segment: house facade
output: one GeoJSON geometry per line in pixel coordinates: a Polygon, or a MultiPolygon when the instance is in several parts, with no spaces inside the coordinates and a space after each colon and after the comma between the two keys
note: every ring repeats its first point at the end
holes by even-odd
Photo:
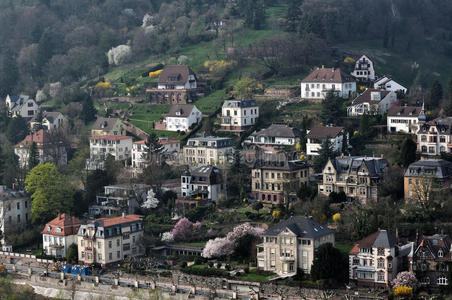
{"type": "Polygon", "coordinates": [[[42,120],[40,123],[38,119],[39,114],[37,114],[31,119],[30,123],[30,127],[32,128],[36,128],[41,125],[43,129],[48,130],[54,130],[60,128],[64,126],[64,124],[67,124],[67,119],[62,113],[58,112],[49,112],[46,111],[42,112],[42,120]]]}
{"type": "Polygon", "coordinates": [[[376,79],[374,83],[374,88],[377,89],[381,89],[389,91],[397,92],[401,92],[405,94],[407,93],[407,88],[393,80],[392,78],[385,76],[376,79]]]}
{"type": "Polygon", "coordinates": [[[378,231],[356,243],[349,253],[349,276],[350,282],[363,287],[380,287],[387,288],[392,280],[396,277],[398,270],[399,249],[395,242],[395,238],[385,230],[378,230],[378,231]]]}
{"type": "Polygon", "coordinates": [[[419,131],[419,127],[426,122],[426,115],[424,110],[424,106],[420,107],[410,106],[393,106],[388,110],[387,117],[387,128],[389,133],[401,132],[406,133],[415,134],[419,131]]]}
{"type": "Polygon", "coordinates": [[[343,98],[349,98],[352,94],[356,92],[356,82],[353,77],[336,68],[324,68],[322,65],[322,68],[317,68],[301,82],[301,99],[318,100],[324,100],[328,92],[332,92],[336,95],[343,98]]]}
{"type": "Polygon", "coordinates": [[[382,115],[386,113],[390,108],[392,106],[397,104],[397,95],[394,91],[390,91],[375,89],[366,89],[362,94],[358,96],[353,100],[352,105],[347,107],[347,116],[361,116],[365,114],[374,115],[382,115]]]}
{"type": "Polygon", "coordinates": [[[355,199],[363,204],[378,201],[381,184],[383,180],[385,171],[389,165],[388,161],[383,158],[344,156],[329,160],[325,166],[322,173],[322,181],[318,186],[318,191],[319,195],[328,196],[332,192],[340,193],[344,192],[349,199],[355,199]]]}
{"type": "Polygon", "coordinates": [[[310,156],[315,156],[319,155],[319,151],[325,139],[329,138],[331,143],[333,147],[333,152],[341,153],[343,145],[344,139],[343,139],[345,131],[344,127],[326,126],[320,126],[318,127],[314,127],[308,131],[306,138],[306,154],[310,156]]]}
{"type": "Polygon", "coordinates": [[[93,216],[97,216],[121,214],[122,212],[126,212],[129,214],[134,214],[136,209],[146,200],[147,193],[151,187],[151,186],[144,184],[132,184],[120,184],[105,186],[104,188],[104,192],[96,196],[96,204],[89,206],[89,215],[93,216]]]}
{"type": "Polygon", "coordinates": [[[81,225],[81,221],[77,218],[64,213],[62,214],[58,214],[58,216],[46,224],[42,232],[43,244],[43,249],[46,255],[52,256],[60,258],[65,258],[68,248],[73,244],[77,245],[77,234],[78,230],[81,225]]]}
{"type": "Polygon", "coordinates": [[[372,61],[365,55],[362,55],[357,61],[356,59],[354,71],[351,74],[352,76],[360,80],[365,82],[374,81],[375,79],[375,74],[374,65],[372,61]]]}
{"type": "Polygon", "coordinates": [[[452,117],[444,117],[432,120],[421,125],[417,133],[417,138],[418,152],[423,156],[438,156],[443,152],[448,153],[452,153],[452,117]]]}
{"type": "Polygon", "coordinates": [[[323,225],[316,222],[311,217],[297,216],[293,216],[288,219],[277,224],[265,231],[262,235],[262,243],[257,246],[257,255],[258,269],[277,273],[281,278],[295,276],[300,268],[305,273],[310,273],[315,253],[319,246],[326,243],[330,243],[334,245],[335,241],[334,231],[323,225]]]}
{"type": "Polygon", "coordinates": [[[33,118],[38,112],[40,108],[36,101],[25,95],[13,96],[7,95],[5,102],[8,112],[9,116],[16,117],[20,116],[24,118],[29,119],[33,118]]]}
{"type": "Polygon", "coordinates": [[[211,165],[207,165],[195,169],[191,171],[187,171],[182,174],[181,179],[181,193],[182,197],[193,198],[200,197],[200,200],[205,200],[218,201],[221,195],[224,195],[226,191],[226,182],[224,181],[222,173],[220,169],[216,167],[211,165]]]}
{"type": "Polygon", "coordinates": [[[204,165],[225,165],[232,156],[234,152],[233,140],[231,138],[208,136],[201,136],[203,137],[192,138],[188,139],[187,144],[183,147],[184,163],[191,166],[204,165]]]}
{"type": "Polygon", "coordinates": [[[421,286],[424,286],[436,288],[443,287],[449,285],[449,273],[450,264],[452,261],[452,245],[450,237],[448,235],[440,234],[436,234],[431,236],[422,236],[420,240],[416,241],[415,248],[411,263],[411,270],[416,273],[421,286]]]}
{"type": "Polygon", "coordinates": [[[432,194],[433,193],[442,191],[451,193],[452,187],[452,162],[440,159],[426,159],[424,160],[420,160],[409,165],[404,175],[404,191],[405,201],[427,202],[432,194]]]}
{"type": "Polygon", "coordinates": [[[193,105],[173,105],[170,111],[165,118],[165,122],[166,130],[171,131],[180,131],[184,132],[189,130],[193,124],[197,124],[201,122],[202,116],[201,112],[193,105]]]}
{"type": "Polygon", "coordinates": [[[91,130],[91,135],[94,136],[117,135],[126,135],[126,127],[125,125],[120,119],[116,118],[112,118],[98,117],[93,125],[93,126],[91,130]]]}
{"type": "Polygon", "coordinates": [[[232,131],[239,132],[244,131],[251,127],[255,125],[259,117],[259,106],[255,100],[226,100],[223,104],[222,108],[221,123],[221,129],[225,131],[232,131]]]}
{"type": "MultiPolygon", "coordinates": [[[[146,140],[141,140],[133,143],[132,152],[132,167],[138,169],[143,169],[147,167],[148,161],[148,147],[146,144],[146,140]]],[[[161,145],[160,154],[165,155],[169,155],[180,152],[180,141],[172,139],[166,138],[159,138],[158,143],[161,145]]]]}
{"type": "Polygon", "coordinates": [[[196,98],[196,92],[198,87],[195,73],[186,65],[172,65],[165,67],[159,76],[157,88],[147,89],[146,91],[149,95],[150,102],[158,104],[185,104],[193,102],[196,98]]]}
{"type": "Polygon", "coordinates": [[[286,156],[280,156],[281,159],[273,160],[267,160],[263,159],[257,161],[251,171],[252,179],[251,194],[257,202],[259,201],[268,206],[274,206],[286,203],[289,197],[292,198],[296,197],[296,193],[302,185],[306,185],[309,180],[309,166],[305,161],[297,160],[291,160],[286,156]]]}
{"type": "Polygon", "coordinates": [[[25,191],[19,191],[10,189],[5,186],[0,186],[0,231],[2,234],[0,241],[1,251],[12,251],[12,248],[8,241],[8,233],[17,233],[23,230],[30,223],[31,217],[31,201],[26,195],[25,191]]]}
{"type": "Polygon", "coordinates": [[[91,170],[99,169],[103,169],[104,162],[108,155],[109,154],[113,156],[116,161],[127,161],[131,157],[132,147],[132,137],[128,136],[114,135],[101,135],[97,136],[90,136],[90,157],[87,163],[87,168],[91,170]]]}
{"type": "Polygon", "coordinates": [[[26,136],[24,140],[14,146],[14,153],[19,157],[19,166],[24,167],[29,163],[30,150],[33,143],[36,145],[37,159],[39,163],[52,162],[57,165],[67,165],[67,152],[63,141],[59,135],[51,131],[41,129],[26,136]]]}
{"type": "Polygon", "coordinates": [[[88,264],[96,263],[105,266],[120,262],[125,258],[143,255],[145,250],[142,244],[143,232],[143,216],[137,215],[129,215],[123,214],[122,216],[111,218],[103,218],[97,219],[85,225],[81,225],[78,231],[77,238],[79,263],[88,264]]]}
{"type": "Polygon", "coordinates": [[[249,145],[254,145],[266,147],[291,146],[295,146],[300,140],[300,133],[298,129],[290,127],[286,125],[282,124],[271,124],[268,128],[262,129],[258,131],[253,132],[249,137],[245,139],[244,144],[249,145]]]}

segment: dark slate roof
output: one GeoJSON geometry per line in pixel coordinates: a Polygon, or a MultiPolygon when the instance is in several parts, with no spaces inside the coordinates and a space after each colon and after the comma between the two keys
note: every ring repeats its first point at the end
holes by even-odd
{"type": "Polygon", "coordinates": [[[366,237],[357,243],[359,248],[390,248],[394,247],[395,243],[395,238],[385,230],[378,230],[378,231],[366,237]]]}
{"type": "Polygon", "coordinates": [[[309,132],[306,137],[308,138],[315,139],[322,139],[327,137],[334,138],[340,134],[343,131],[344,127],[324,126],[320,126],[318,127],[313,127],[309,132]]]}
{"type": "Polygon", "coordinates": [[[405,173],[405,176],[410,177],[414,177],[426,175],[431,175],[438,179],[447,179],[452,177],[452,162],[447,161],[442,159],[426,159],[424,160],[420,160],[409,165],[405,173]]]}
{"type": "Polygon", "coordinates": [[[257,107],[258,105],[256,101],[256,100],[251,99],[245,100],[241,99],[243,100],[225,100],[222,107],[226,108],[243,107],[241,108],[250,107],[257,107]]]}
{"type": "Polygon", "coordinates": [[[306,168],[309,168],[309,166],[305,161],[299,160],[290,160],[286,157],[282,157],[281,159],[267,160],[263,159],[259,160],[257,160],[254,166],[255,169],[273,170],[288,171],[294,171],[306,168]]]}
{"type": "Polygon", "coordinates": [[[418,117],[422,110],[422,107],[410,106],[393,106],[389,108],[387,116],[388,114],[388,116],[413,117],[418,117]]]}
{"type": "Polygon", "coordinates": [[[188,66],[184,65],[171,65],[165,67],[159,77],[158,83],[161,84],[166,84],[183,85],[187,82],[189,74],[190,75],[195,75],[194,73],[188,66]]]}
{"type": "Polygon", "coordinates": [[[376,89],[366,89],[363,93],[358,96],[353,100],[352,105],[354,105],[364,103],[369,103],[373,102],[374,103],[378,103],[386,97],[391,91],[382,90],[376,89]],[[372,100],[371,96],[372,94],[373,93],[379,93],[379,100],[372,100]]]}
{"type": "MultiPolygon", "coordinates": [[[[48,121],[53,123],[56,118],[62,113],[58,112],[49,112],[46,111],[42,112],[42,117],[47,119],[48,121]]],[[[32,122],[36,122],[38,117],[37,113],[36,116],[35,114],[31,120],[32,122]]]]}
{"type": "Polygon", "coordinates": [[[98,117],[92,128],[92,130],[98,130],[111,131],[119,120],[118,118],[112,118],[98,117]]]}
{"type": "Polygon", "coordinates": [[[441,117],[443,118],[438,118],[431,121],[422,125],[419,131],[420,133],[424,132],[428,132],[430,127],[435,126],[437,126],[436,127],[440,133],[452,135],[452,117],[441,117]]]}
{"type": "Polygon", "coordinates": [[[353,77],[349,75],[337,68],[325,68],[321,67],[311,72],[307,77],[302,80],[302,82],[313,83],[336,83],[353,82],[355,81],[353,77]]]}
{"type": "Polygon", "coordinates": [[[218,184],[222,182],[222,175],[220,169],[214,166],[210,165],[206,166],[203,166],[198,168],[194,170],[189,173],[190,174],[192,178],[191,182],[194,183],[209,184],[218,184]]]}
{"type": "Polygon", "coordinates": [[[342,157],[337,157],[331,161],[336,170],[339,174],[350,174],[357,173],[359,169],[362,165],[364,163],[368,169],[371,176],[382,176],[386,167],[390,166],[387,160],[383,158],[366,157],[348,156],[342,157]]]}
{"type": "Polygon", "coordinates": [[[451,241],[449,236],[448,235],[440,234],[436,234],[432,236],[423,236],[415,253],[417,255],[418,252],[420,248],[424,247],[428,249],[433,256],[434,260],[435,259],[439,258],[438,253],[439,250],[442,250],[443,254],[443,258],[448,259],[450,259],[451,241]]]}
{"type": "Polygon", "coordinates": [[[273,226],[267,230],[262,234],[267,235],[277,235],[281,232],[287,228],[299,237],[304,238],[317,238],[334,233],[334,230],[330,229],[326,225],[322,225],[314,221],[312,217],[298,216],[293,216],[288,219],[281,222],[273,226]]]}
{"type": "Polygon", "coordinates": [[[277,137],[294,138],[299,136],[300,134],[299,130],[295,128],[290,127],[284,124],[273,124],[266,128],[255,132],[251,135],[257,137],[261,136],[268,137],[277,137]]]}
{"type": "Polygon", "coordinates": [[[167,117],[178,117],[185,118],[189,116],[193,110],[193,108],[196,106],[192,105],[190,105],[184,104],[186,105],[180,104],[176,105],[173,105],[167,115],[167,117]]]}

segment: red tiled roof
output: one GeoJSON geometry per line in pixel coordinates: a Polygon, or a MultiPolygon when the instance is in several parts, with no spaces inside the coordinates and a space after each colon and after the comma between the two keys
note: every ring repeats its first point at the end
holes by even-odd
{"type": "Polygon", "coordinates": [[[25,137],[25,139],[20,142],[16,145],[16,147],[23,146],[29,147],[32,143],[32,141],[36,143],[38,148],[42,147],[42,144],[48,142],[49,137],[49,133],[42,129],[38,131],[33,133],[32,133],[25,137]]]}
{"type": "Polygon", "coordinates": [[[376,102],[378,103],[386,97],[391,91],[382,90],[378,89],[366,89],[363,93],[355,98],[352,103],[354,105],[362,103],[376,102]],[[371,100],[372,91],[373,92],[379,92],[380,94],[380,100],[371,100]]]}
{"type": "Polygon", "coordinates": [[[117,140],[132,139],[132,137],[131,136],[113,135],[102,135],[98,136],[91,136],[90,139],[98,139],[113,140],[117,140]]]}
{"type": "Polygon", "coordinates": [[[129,215],[115,217],[111,218],[100,218],[95,220],[98,221],[103,221],[104,227],[107,227],[131,222],[138,221],[144,218],[145,217],[141,215],[131,214],[127,214],[129,215]]]}
{"type": "Polygon", "coordinates": [[[301,82],[316,83],[338,83],[353,82],[355,81],[353,77],[349,75],[337,68],[323,68],[323,67],[315,70],[305,78],[301,82]]]}
{"type": "Polygon", "coordinates": [[[339,135],[344,128],[343,127],[325,126],[318,126],[320,127],[315,127],[310,130],[306,137],[309,138],[321,139],[329,136],[330,138],[334,138],[339,135]]]}
{"type": "MultiPolygon", "coordinates": [[[[174,143],[180,143],[180,141],[172,139],[160,139],[159,138],[158,143],[162,145],[174,143]]],[[[134,144],[145,144],[146,142],[146,140],[142,140],[134,142],[134,144]]]]}
{"type": "Polygon", "coordinates": [[[184,65],[170,65],[165,67],[159,77],[158,83],[161,84],[171,84],[180,85],[185,84],[189,76],[190,75],[194,75],[194,73],[188,66],[184,65]],[[170,80],[170,78],[174,78],[176,80],[170,80]]]}
{"type": "Polygon", "coordinates": [[[47,223],[44,227],[42,234],[49,234],[53,235],[62,236],[72,235],[76,234],[82,222],[77,218],[63,213],[64,214],[59,214],[56,218],[47,223]],[[60,232],[56,232],[57,228],[59,228],[62,230],[60,232]],[[48,226],[50,226],[50,231],[48,231],[48,226]]]}
{"type": "Polygon", "coordinates": [[[422,111],[422,107],[410,106],[393,106],[389,108],[388,112],[388,116],[393,116],[412,117],[418,117],[421,111],[422,111]]]}
{"type": "Polygon", "coordinates": [[[359,253],[359,245],[357,244],[355,244],[351,250],[349,252],[350,255],[355,255],[359,253]]]}

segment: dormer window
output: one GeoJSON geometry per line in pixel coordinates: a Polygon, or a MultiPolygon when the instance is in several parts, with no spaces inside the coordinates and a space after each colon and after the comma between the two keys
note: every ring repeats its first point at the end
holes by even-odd
{"type": "Polygon", "coordinates": [[[443,252],[444,251],[440,250],[438,252],[438,257],[441,258],[443,257],[443,252]]]}
{"type": "Polygon", "coordinates": [[[51,226],[47,226],[47,231],[50,232],[51,228],[51,226]]]}
{"type": "Polygon", "coordinates": [[[57,227],[55,231],[58,233],[61,233],[62,232],[61,227],[57,227]]]}

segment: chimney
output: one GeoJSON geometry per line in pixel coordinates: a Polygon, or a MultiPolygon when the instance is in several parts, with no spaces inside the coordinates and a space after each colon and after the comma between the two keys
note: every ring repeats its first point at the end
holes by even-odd
{"type": "Polygon", "coordinates": [[[126,217],[126,213],[124,212],[122,212],[122,218],[125,218],[126,217]]]}
{"type": "Polygon", "coordinates": [[[383,159],[384,158],[384,154],[381,154],[381,158],[383,159]]]}
{"type": "Polygon", "coordinates": [[[332,70],[333,74],[335,72],[335,68],[333,66],[332,70]]]}
{"type": "Polygon", "coordinates": [[[321,68],[324,69],[324,65],[323,64],[321,68]]]}
{"type": "Polygon", "coordinates": [[[62,218],[62,217],[61,213],[58,213],[58,219],[61,220],[62,218]]]}

